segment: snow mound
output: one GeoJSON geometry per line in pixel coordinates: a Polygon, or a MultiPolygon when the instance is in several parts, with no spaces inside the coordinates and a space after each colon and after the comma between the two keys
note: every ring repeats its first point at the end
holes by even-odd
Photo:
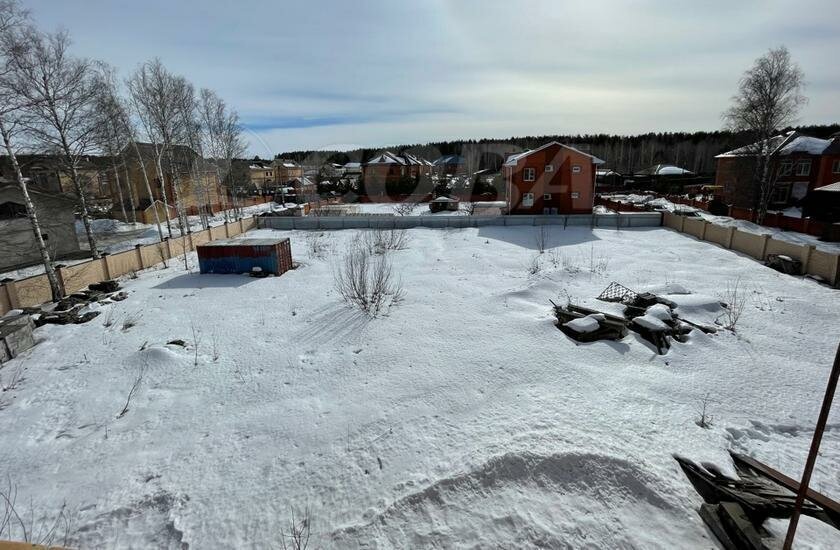
{"type": "Polygon", "coordinates": [[[657,479],[636,465],[620,458],[596,454],[572,453],[544,456],[527,453],[510,453],[492,459],[472,471],[442,479],[422,490],[403,497],[381,512],[366,514],[367,523],[345,528],[333,533],[331,546],[343,548],[379,547],[396,548],[492,547],[578,547],[603,548],[656,546],[655,541],[673,540],[673,533],[684,521],[683,512],[678,510],[654,489],[657,479]]]}
{"type": "Polygon", "coordinates": [[[642,288],[646,291],[658,295],[667,295],[671,294],[678,295],[688,295],[692,293],[685,287],[677,283],[665,283],[667,284],[653,285],[649,285],[642,288]]]}
{"type": "Polygon", "coordinates": [[[571,320],[563,325],[579,333],[589,333],[598,330],[599,326],[599,322],[605,319],[604,314],[591,314],[581,318],[571,320]]]}
{"type": "Polygon", "coordinates": [[[133,354],[128,361],[133,364],[143,365],[149,367],[160,368],[173,367],[181,364],[183,360],[182,356],[172,349],[162,346],[151,346],[133,354]]]}
{"type": "Polygon", "coordinates": [[[676,306],[673,311],[680,317],[695,322],[712,324],[724,313],[724,309],[719,299],[712,296],[697,294],[667,294],[662,297],[673,302],[676,306]]]}

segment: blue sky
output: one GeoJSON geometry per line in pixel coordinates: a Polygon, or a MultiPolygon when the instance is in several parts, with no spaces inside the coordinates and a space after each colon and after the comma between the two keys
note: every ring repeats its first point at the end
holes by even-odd
{"type": "Polygon", "coordinates": [[[267,156],[287,150],[375,146],[449,139],[564,133],[715,130],[744,69],[770,47],[785,44],[805,71],[810,101],[801,114],[801,123],[840,122],[840,4],[837,0],[799,1],[690,1],[432,0],[424,1],[376,0],[244,1],[22,0],[41,27],[69,29],[76,54],[106,60],[127,76],[141,61],[157,56],[171,69],[202,87],[213,88],[241,113],[252,153],[267,156]]]}

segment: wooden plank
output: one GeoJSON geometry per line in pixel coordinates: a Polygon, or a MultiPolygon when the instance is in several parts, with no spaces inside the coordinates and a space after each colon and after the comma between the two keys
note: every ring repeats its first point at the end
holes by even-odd
{"type": "MultiPolygon", "coordinates": [[[[746,455],[735,453],[730,453],[736,462],[740,462],[759,472],[770,479],[794,492],[798,492],[800,486],[799,482],[772,468],[746,455]]],[[[809,488],[806,494],[806,498],[810,501],[821,506],[840,517],[840,503],[809,488]]]]}

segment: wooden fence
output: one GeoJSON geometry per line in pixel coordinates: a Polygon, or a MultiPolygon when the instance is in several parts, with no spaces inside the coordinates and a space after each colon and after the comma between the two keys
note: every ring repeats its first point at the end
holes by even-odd
{"type": "MultiPolygon", "coordinates": [[[[198,245],[215,240],[239,235],[257,226],[256,218],[252,217],[211,227],[205,230],[189,233],[182,237],[168,238],[161,242],[148,245],[136,245],[134,249],[114,254],[105,254],[99,259],[92,259],[69,266],[56,266],[56,271],[64,296],[86,288],[89,284],[140,271],[194,250],[198,245]]],[[[21,307],[34,307],[52,300],[49,284],[45,273],[18,280],[7,279],[0,282],[0,314],[21,307]]]]}
{"type": "Polygon", "coordinates": [[[712,223],[700,218],[682,216],[666,213],[663,220],[663,225],[698,238],[747,255],[759,261],[764,261],[769,254],[783,254],[800,261],[802,265],[802,273],[820,277],[834,288],[840,286],[840,254],[835,254],[817,249],[814,245],[800,245],[772,238],[769,234],[757,234],[737,229],[733,226],[724,226],[712,223]]]}

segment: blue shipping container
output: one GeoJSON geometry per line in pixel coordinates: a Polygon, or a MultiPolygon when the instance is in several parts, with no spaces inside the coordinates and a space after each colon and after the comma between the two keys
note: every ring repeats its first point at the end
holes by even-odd
{"type": "Polygon", "coordinates": [[[292,268],[292,263],[289,239],[258,239],[237,238],[214,241],[197,246],[197,251],[201,273],[231,274],[251,273],[256,266],[264,273],[279,275],[292,268]]]}

